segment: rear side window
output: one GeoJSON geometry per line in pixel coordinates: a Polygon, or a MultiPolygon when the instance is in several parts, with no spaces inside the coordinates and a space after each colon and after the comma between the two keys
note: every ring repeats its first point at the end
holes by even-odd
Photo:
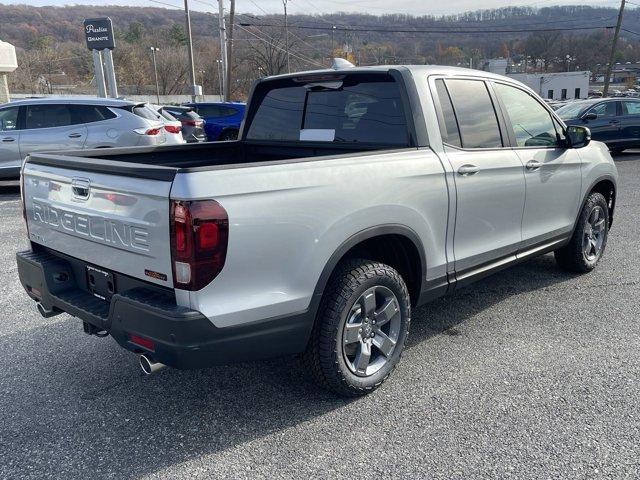
{"type": "Polygon", "coordinates": [[[252,119],[246,138],[258,140],[340,142],[353,143],[367,143],[400,146],[408,146],[410,142],[405,114],[398,85],[391,76],[383,74],[341,76],[335,79],[324,79],[319,81],[291,80],[280,81],[277,85],[266,90],[252,119]]]}
{"type": "Polygon", "coordinates": [[[104,106],[86,105],[69,105],[72,115],[72,123],[91,123],[105,120],[117,117],[111,110],[104,106]]]}
{"type": "Polygon", "coordinates": [[[623,101],[622,103],[622,107],[623,115],[640,115],[640,102],[623,101]]]}
{"type": "Polygon", "coordinates": [[[160,115],[152,110],[152,109],[144,105],[141,105],[133,107],[132,111],[135,115],[149,120],[156,121],[160,120],[160,115]]]}
{"type": "Polygon", "coordinates": [[[51,128],[71,125],[73,123],[71,112],[67,105],[61,104],[43,104],[41,105],[27,105],[26,112],[25,128],[30,129],[51,128]]]}
{"type": "Polygon", "coordinates": [[[494,107],[486,86],[484,82],[480,80],[447,79],[445,83],[451,99],[460,131],[461,140],[463,148],[494,148],[503,146],[501,135],[494,107]]]}
{"type": "Polygon", "coordinates": [[[19,108],[17,107],[12,107],[0,110],[0,131],[12,131],[17,129],[17,125],[19,108]]]}
{"type": "Polygon", "coordinates": [[[444,143],[460,147],[462,146],[460,135],[452,103],[443,80],[436,80],[436,89],[440,104],[444,123],[440,127],[442,137],[444,143]]]}

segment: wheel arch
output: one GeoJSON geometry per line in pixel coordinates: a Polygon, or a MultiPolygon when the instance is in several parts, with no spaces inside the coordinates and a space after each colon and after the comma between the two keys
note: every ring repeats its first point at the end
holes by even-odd
{"type": "Polygon", "coordinates": [[[418,301],[425,282],[427,267],[425,250],[418,234],[408,226],[397,224],[389,224],[368,228],[353,235],[343,242],[334,252],[325,265],[316,284],[311,302],[310,309],[315,318],[320,301],[331,276],[340,262],[347,258],[363,257],[389,264],[399,272],[407,284],[414,306],[418,301]]]}
{"type": "Polygon", "coordinates": [[[608,206],[609,220],[609,228],[611,228],[613,221],[616,203],[617,185],[615,178],[610,175],[603,175],[594,180],[586,191],[580,207],[574,228],[574,231],[580,214],[590,194],[596,192],[600,193],[605,197],[608,206]]]}

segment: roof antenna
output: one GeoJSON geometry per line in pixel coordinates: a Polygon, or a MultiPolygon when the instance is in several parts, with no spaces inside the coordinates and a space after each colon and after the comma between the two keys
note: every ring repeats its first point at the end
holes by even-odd
{"type": "Polygon", "coordinates": [[[338,70],[348,68],[353,68],[356,66],[344,58],[335,57],[337,58],[333,58],[331,69],[336,70],[338,70]]]}

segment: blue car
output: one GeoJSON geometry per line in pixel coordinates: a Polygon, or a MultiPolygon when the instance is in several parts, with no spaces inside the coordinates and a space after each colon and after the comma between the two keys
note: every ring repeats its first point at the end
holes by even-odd
{"type": "Polygon", "coordinates": [[[593,139],[606,143],[612,153],[619,153],[626,149],[640,147],[640,99],[624,98],[599,98],[580,101],[570,103],[558,109],[556,113],[569,125],[587,126],[591,131],[593,139]]]}
{"type": "Polygon", "coordinates": [[[241,122],[244,116],[246,104],[238,102],[197,102],[182,104],[185,106],[191,107],[197,114],[205,120],[204,130],[208,141],[220,141],[233,140],[237,138],[241,122]]]}

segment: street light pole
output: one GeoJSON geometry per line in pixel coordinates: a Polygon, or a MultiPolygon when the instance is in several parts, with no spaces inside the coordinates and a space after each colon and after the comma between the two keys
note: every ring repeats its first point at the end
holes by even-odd
{"type": "Polygon", "coordinates": [[[286,56],[287,72],[289,73],[291,72],[290,67],[289,44],[289,36],[288,23],[287,8],[287,4],[288,0],[283,0],[284,12],[285,34],[285,44],[286,56]]]}
{"type": "Polygon", "coordinates": [[[184,0],[185,16],[187,32],[188,49],[189,59],[189,70],[191,85],[191,94],[192,102],[196,102],[197,98],[195,72],[193,51],[191,26],[190,15],[188,0],[184,0]]]}
{"type": "Polygon", "coordinates": [[[158,47],[152,47],[154,46],[150,47],[152,54],[154,72],[155,78],[156,90],[157,104],[160,104],[160,93],[158,76],[156,58],[156,52],[160,50],[158,47]]]}

